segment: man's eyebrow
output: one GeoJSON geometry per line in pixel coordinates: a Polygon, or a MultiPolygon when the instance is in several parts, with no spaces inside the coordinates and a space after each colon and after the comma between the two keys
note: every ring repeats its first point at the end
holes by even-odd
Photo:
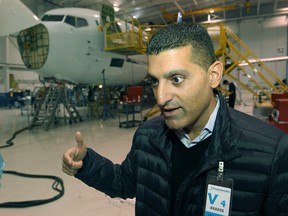
{"type": "Polygon", "coordinates": [[[164,77],[168,78],[169,77],[176,75],[180,75],[187,76],[189,75],[189,72],[187,70],[181,69],[177,70],[176,68],[176,70],[172,70],[168,72],[165,74],[164,73],[164,77]]]}
{"type": "MultiPolygon", "coordinates": [[[[183,69],[177,69],[169,71],[163,75],[165,79],[166,78],[170,78],[172,76],[179,75],[188,76],[189,74],[189,72],[187,70],[183,69]]],[[[148,70],[147,77],[149,79],[157,79],[153,74],[149,73],[149,72],[148,70]]]]}
{"type": "Polygon", "coordinates": [[[156,79],[154,76],[148,73],[146,77],[148,79],[156,79]]]}

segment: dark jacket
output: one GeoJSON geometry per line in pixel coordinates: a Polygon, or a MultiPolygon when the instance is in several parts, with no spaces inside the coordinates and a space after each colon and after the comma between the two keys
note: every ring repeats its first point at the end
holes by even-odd
{"type": "MultiPolygon", "coordinates": [[[[224,176],[234,180],[234,185],[232,207],[232,216],[241,216],[288,215],[288,137],[280,130],[244,113],[228,108],[220,94],[220,106],[210,143],[197,168],[187,177],[179,188],[174,215],[181,216],[198,216],[203,215],[206,181],[207,175],[217,175],[218,161],[225,161],[224,176]]],[[[158,117],[143,124],[139,128],[134,136],[131,150],[121,165],[115,165],[109,160],[89,149],[84,161],[83,167],[75,176],[87,184],[113,197],[131,198],[136,196],[136,204],[135,211],[137,216],[154,216],[158,215],[165,216],[172,215],[169,211],[170,207],[171,157],[172,141],[175,137],[174,133],[166,126],[162,117],[158,117]]]]}

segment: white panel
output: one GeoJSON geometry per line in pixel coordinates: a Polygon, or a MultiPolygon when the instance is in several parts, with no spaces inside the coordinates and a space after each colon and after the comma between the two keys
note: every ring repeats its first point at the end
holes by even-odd
{"type": "Polygon", "coordinates": [[[244,20],[239,23],[239,35],[238,35],[243,42],[258,56],[260,57],[261,53],[261,46],[262,48],[261,37],[262,33],[261,20],[257,19],[253,19],[255,20],[244,20]]]}

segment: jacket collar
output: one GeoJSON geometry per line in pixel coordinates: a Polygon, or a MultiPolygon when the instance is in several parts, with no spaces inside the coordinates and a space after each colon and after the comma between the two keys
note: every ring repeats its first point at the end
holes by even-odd
{"type": "Polygon", "coordinates": [[[218,92],[215,93],[219,95],[218,96],[220,101],[220,108],[218,112],[212,136],[212,141],[211,145],[209,145],[208,149],[208,153],[214,154],[218,155],[218,159],[224,161],[232,159],[237,156],[239,156],[239,152],[237,146],[238,141],[239,143],[239,137],[241,136],[241,132],[233,123],[233,121],[230,115],[230,109],[224,99],[222,95],[218,92]]]}
{"type": "MultiPolygon", "coordinates": [[[[224,161],[231,160],[236,157],[240,156],[237,146],[237,144],[241,135],[241,131],[239,130],[233,125],[229,109],[222,95],[217,91],[214,92],[217,94],[220,101],[220,107],[217,115],[215,124],[213,132],[211,138],[211,143],[206,151],[205,155],[208,161],[207,162],[211,166],[218,165],[219,160],[224,161]]],[[[170,155],[172,147],[172,143],[175,135],[173,131],[166,126],[163,116],[159,116],[162,122],[162,126],[155,130],[155,133],[152,134],[150,138],[151,143],[157,148],[160,148],[164,155],[166,160],[170,161],[170,155]]]]}

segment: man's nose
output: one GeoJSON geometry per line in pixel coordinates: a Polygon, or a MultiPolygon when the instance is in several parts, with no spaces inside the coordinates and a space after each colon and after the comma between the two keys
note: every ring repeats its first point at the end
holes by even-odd
{"type": "Polygon", "coordinates": [[[168,86],[164,84],[160,84],[160,82],[157,88],[155,93],[156,99],[158,105],[163,106],[169,101],[171,100],[172,96],[171,92],[168,86]]]}

